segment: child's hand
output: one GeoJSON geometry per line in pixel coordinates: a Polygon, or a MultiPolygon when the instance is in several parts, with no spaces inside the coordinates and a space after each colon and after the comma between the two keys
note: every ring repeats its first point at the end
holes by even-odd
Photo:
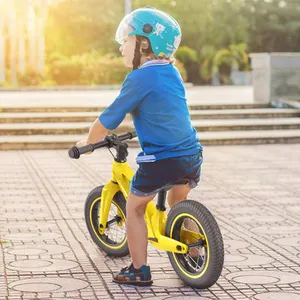
{"type": "Polygon", "coordinates": [[[82,147],[87,145],[87,140],[80,140],[82,141],[78,141],[76,144],[77,147],[82,147]]]}
{"type": "MultiPolygon", "coordinates": [[[[87,140],[80,140],[82,141],[78,141],[76,144],[77,147],[82,147],[87,145],[87,140]]],[[[88,152],[82,155],[87,155],[92,154],[92,152],[88,152]]]]}

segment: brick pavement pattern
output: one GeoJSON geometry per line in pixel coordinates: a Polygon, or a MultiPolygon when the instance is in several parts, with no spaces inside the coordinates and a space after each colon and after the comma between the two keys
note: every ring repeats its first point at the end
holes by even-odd
{"type": "MultiPolygon", "coordinates": [[[[292,145],[214,146],[205,146],[201,184],[190,193],[190,198],[199,201],[208,207],[217,219],[223,235],[225,246],[225,263],[222,275],[217,283],[208,290],[197,290],[184,285],[172,269],[165,252],[149,247],[149,263],[153,271],[154,283],[152,287],[140,288],[121,286],[112,282],[112,273],[129,263],[129,257],[121,258],[110,258],[97,248],[90,238],[83,216],[85,198],[91,189],[106,182],[110,177],[112,158],[108,151],[103,149],[77,160],[70,160],[66,151],[9,151],[0,153],[0,300],[35,299],[43,300],[142,299],[192,299],[241,299],[264,300],[300,299],[300,144],[292,145]]],[[[135,157],[140,149],[130,149],[129,164],[136,170],[135,157]]]]}

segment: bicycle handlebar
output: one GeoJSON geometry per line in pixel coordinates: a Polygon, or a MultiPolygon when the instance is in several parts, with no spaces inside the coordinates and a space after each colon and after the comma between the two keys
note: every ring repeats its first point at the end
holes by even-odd
{"type": "MultiPolygon", "coordinates": [[[[97,149],[104,147],[108,147],[109,148],[113,147],[109,140],[104,139],[103,141],[95,143],[96,144],[91,144],[81,147],[73,146],[68,152],[70,158],[77,159],[79,158],[81,154],[86,154],[84,153],[92,152],[97,149]]],[[[124,134],[118,135],[117,138],[120,141],[122,141],[135,138],[137,135],[135,131],[131,131],[133,132],[128,132],[124,134]]]]}

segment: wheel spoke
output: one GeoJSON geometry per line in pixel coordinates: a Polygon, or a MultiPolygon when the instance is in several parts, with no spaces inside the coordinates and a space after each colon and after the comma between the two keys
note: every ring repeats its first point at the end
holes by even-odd
{"type": "MultiPolygon", "coordinates": [[[[126,228],[124,228],[125,223],[120,226],[118,224],[122,219],[123,218],[119,215],[120,213],[120,209],[112,202],[108,217],[108,220],[106,224],[106,228],[104,234],[107,243],[115,245],[116,245],[123,242],[126,237],[126,228]]],[[[98,205],[97,210],[97,223],[99,224],[100,219],[100,215],[99,213],[100,209],[100,205],[98,205]]]]}
{"type": "Polygon", "coordinates": [[[191,218],[184,217],[177,221],[182,223],[178,228],[181,233],[184,229],[184,235],[180,234],[179,240],[187,245],[189,250],[187,254],[176,254],[181,262],[182,266],[190,273],[197,273],[201,272],[204,268],[206,263],[206,257],[207,255],[205,246],[207,241],[203,239],[204,235],[197,223],[191,218]],[[196,238],[197,236],[202,238],[197,240],[196,238]]]}

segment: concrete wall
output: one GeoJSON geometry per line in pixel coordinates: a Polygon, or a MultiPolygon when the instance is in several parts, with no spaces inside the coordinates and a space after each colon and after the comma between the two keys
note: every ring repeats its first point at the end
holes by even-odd
{"type": "Polygon", "coordinates": [[[266,103],[275,102],[281,100],[300,100],[300,53],[261,53],[257,54],[255,53],[250,55],[252,68],[253,69],[252,74],[254,93],[254,102],[266,103]]]}

